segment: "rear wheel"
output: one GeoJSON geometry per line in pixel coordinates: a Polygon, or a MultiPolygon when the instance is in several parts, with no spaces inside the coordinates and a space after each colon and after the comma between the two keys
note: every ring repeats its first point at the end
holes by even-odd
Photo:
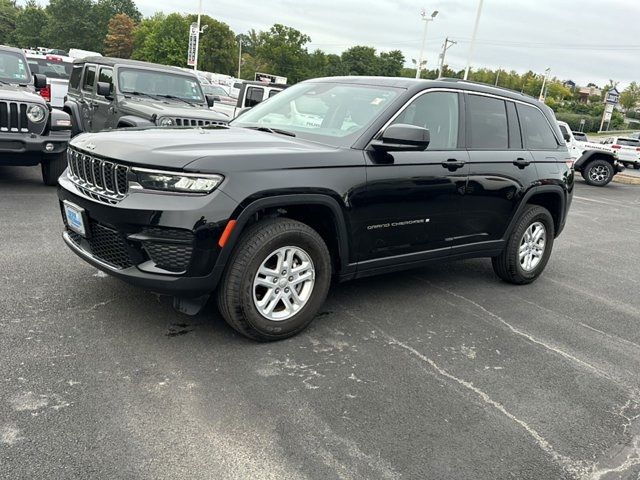
{"type": "Polygon", "coordinates": [[[41,161],[41,166],[43,182],[45,185],[52,186],[57,185],[57,180],[64,171],[67,165],[65,152],[61,152],[63,153],[55,154],[43,155],[41,161]]]}
{"type": "Polygon", "coordinates": [[[515,284],[527,284],[532,282],[544,271],[552,250],[554,239],[554,223],[549,211],[543,207],[535,205],[528,205],[519,219],[507,242],[506,247],[500,255],[492,259],[492,263],[495,273],[504,281],[515,284]]]}
{"type": "Polygon", "coordinates": [[[317,232],[305,224],[291,219],[279,218],[262,221],[254,225],[242,236],[231,257],[217,292],[219,310],[229,325],[242,334],[255,340],[268,341],[283,339],[299,333],[312,321],[325,299],[330,285],[331,273],[331,261],[327,247],[317,232]]]}
{"type": "Polygon", "coordinates": [[[582,175],[586,183],[593,186],[604,186],[612,181],[614,174],[614,168],[607,160],[597,159],[588,163],[582,171],[582,175]]]}

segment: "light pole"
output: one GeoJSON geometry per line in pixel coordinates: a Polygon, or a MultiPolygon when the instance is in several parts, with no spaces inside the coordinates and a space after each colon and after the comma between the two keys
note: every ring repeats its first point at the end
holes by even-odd
{"type": "Polygon", "coordinates": [[[208,28],[208,24],[201,28],[202,3],[202,0],[199,0],[198,14],[197,21],[197,30],[195,46],[194,61],[194,71],[198,71],[198,59],[199,43],[200,35],[208,28]]]}
{"type": "Polygon", "coordinates": [[[416,74],[416,79],[420,78],[421,69],[424,61],[424,54],[427,32],[428,22],[433,21],[438,14],[437,10],[431,13],[432,14],[428,17],[424,8],[421,13],[422,20],[425,22],[424,27],[421,49],[419,59],[417,63],[416,74]]]}
{"type": "Polygon", "coordinates": [[[242,53],[242,39],[240,38],[238,44],[239,42],[239,48],[238,67],[238,74],[237,78],[240,79],[241,77],[241,73],[242,53]]]}
{"type": "Polygon", "coordinates": [[[543,83],[541,88],[539,97],[539,101],[543,102],[545,98],[544,91],[551,70],[552,69],[549,68],[545,69],[545,75],[543,79],[543,83]]]}
{"type": "Polygon", "coordinates": [[[471,60],[473,55],[478,27],[484,0],[479,0],[474,27],[470,44],[468,55],[467,64],[465,69],[464,80],[467,80],[470,67],[471,60]]]}

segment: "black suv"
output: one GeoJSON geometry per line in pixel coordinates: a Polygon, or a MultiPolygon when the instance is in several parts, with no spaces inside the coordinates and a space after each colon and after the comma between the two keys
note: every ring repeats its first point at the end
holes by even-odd
{"type": "Polygon", "coordinates": [[[395,78],[344,77],[312,80],[297,84],[243,114],[228,126],[194,130],[149,128],[141,131],[116,131],[78,137],[70,144],[68,173],[60,178],[59,196],[65,225],[64,240],[75,253],[92,265],[132,284],[178,297],[182,311],[197,308],[216,288],[219,310],[232,327],[253,339],[272,340],[294,335],[309,324],[324,301],[332,277],[344,280],[419,266],[436,259],[490,257],[498,277],[515,284],[529,284],[541,274],[549,259],[554,241],[564,227],[575,181],[570,159],[552,111],[542,103],[518,93],[457,80],[426,81],[395,78]]]}
{"type": "Polygon", "coordinates": [[[214,102],[214,97],[205,95],[197,78],[193,73],[173,67],[137,61],[106,57],[90,57],[74,61],[73,69],[70,77],[68,95],[63,109],[72,117],[74,135],[84,132],[95,132],[106,129],[155,126],[170,127],[193,127],[225,124],[231,119],[225,114],[209,110],[214,102]]]}
{"type": "Polygon", "coordinates": [[[52,109],[35,90],[46,87],[47,81],[45,76],[31,73],[24,53],[18,49],[0,45],[0,165],[25,166],[41,164],[43,180],[46,185],[55,185],[59,176],[66,168],[66,153],[71,127],[69,116],[64,112],[52,109]]]}

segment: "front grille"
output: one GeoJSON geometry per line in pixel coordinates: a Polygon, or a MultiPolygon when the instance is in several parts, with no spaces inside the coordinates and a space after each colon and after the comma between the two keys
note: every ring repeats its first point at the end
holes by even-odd
{"type": "Polygon", "coordinates": [[[128,192],[128,181],[127,176],[129,171],[129,167],[95,157],[70,148],[67,155],[68,161],[69,171],[71,175],[71,180],[82,189],[84,193],[97,200],[112,204],[124,198],[128,192]]]}
{"type": "Polygon", "coordinates": [[[180,118],[174,118],[175,125],[183,127],[202,127],[216,125],[227,125],[227,122],[223,121],[209,120],[202,119],[180,118]]]}
{"type": "Polygon", "coordinates": [[[29,124],[27,116],[27,110],[28,104],[16,102],[0,101],[0,131],[5,132],[29,132],[29,124]]]}

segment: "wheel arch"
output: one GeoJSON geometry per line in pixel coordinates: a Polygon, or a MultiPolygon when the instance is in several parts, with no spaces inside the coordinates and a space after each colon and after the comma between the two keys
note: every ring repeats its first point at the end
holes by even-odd
{"type": "Polygon", "coordinates": [[[563,229],[565,223],[566,211],[566,194],[562,187],[555,185],[546,185],[531,188],[524,196],[516,212],[513,216],[505,233],[504,239],[508,238],[515,227],[517,222],[525,208],[529,205],[537,205],[546,208],[550,213],[554,222],[554,236],[557,237],[563,229]]]}
{"type": "Polygon", "coordinates": [[[119,118],[117,124],[117,128],[136,127],[151,126],[155,126],[155,123],[143,118],[132,115],[127,115],[119,118]]]}
{"type": "Polygon", "coordinates": [[[343,210],[337,200],[328,194],[312,193],[276,195],[241,203],[230,219],[235,220],[235,225],[218,258],[217,265],[225,265],[240,237],[247,227],[263,218],[280,216],[300,221],[308,225],[318,232],[325,242],[331,254],[334,271],[341,274],[346,272],[349,268],[349,256],[350,252],[349,231],[343,210]]]}
{"type": "Polygon", "coordinates": [[[592,161],[600,159],[609,162],[613,167],[615,162],[616,158],[613,153],[601,150],[586,150],[583,154],[574,164],[574,169],[580,172],[592,161]]]}

